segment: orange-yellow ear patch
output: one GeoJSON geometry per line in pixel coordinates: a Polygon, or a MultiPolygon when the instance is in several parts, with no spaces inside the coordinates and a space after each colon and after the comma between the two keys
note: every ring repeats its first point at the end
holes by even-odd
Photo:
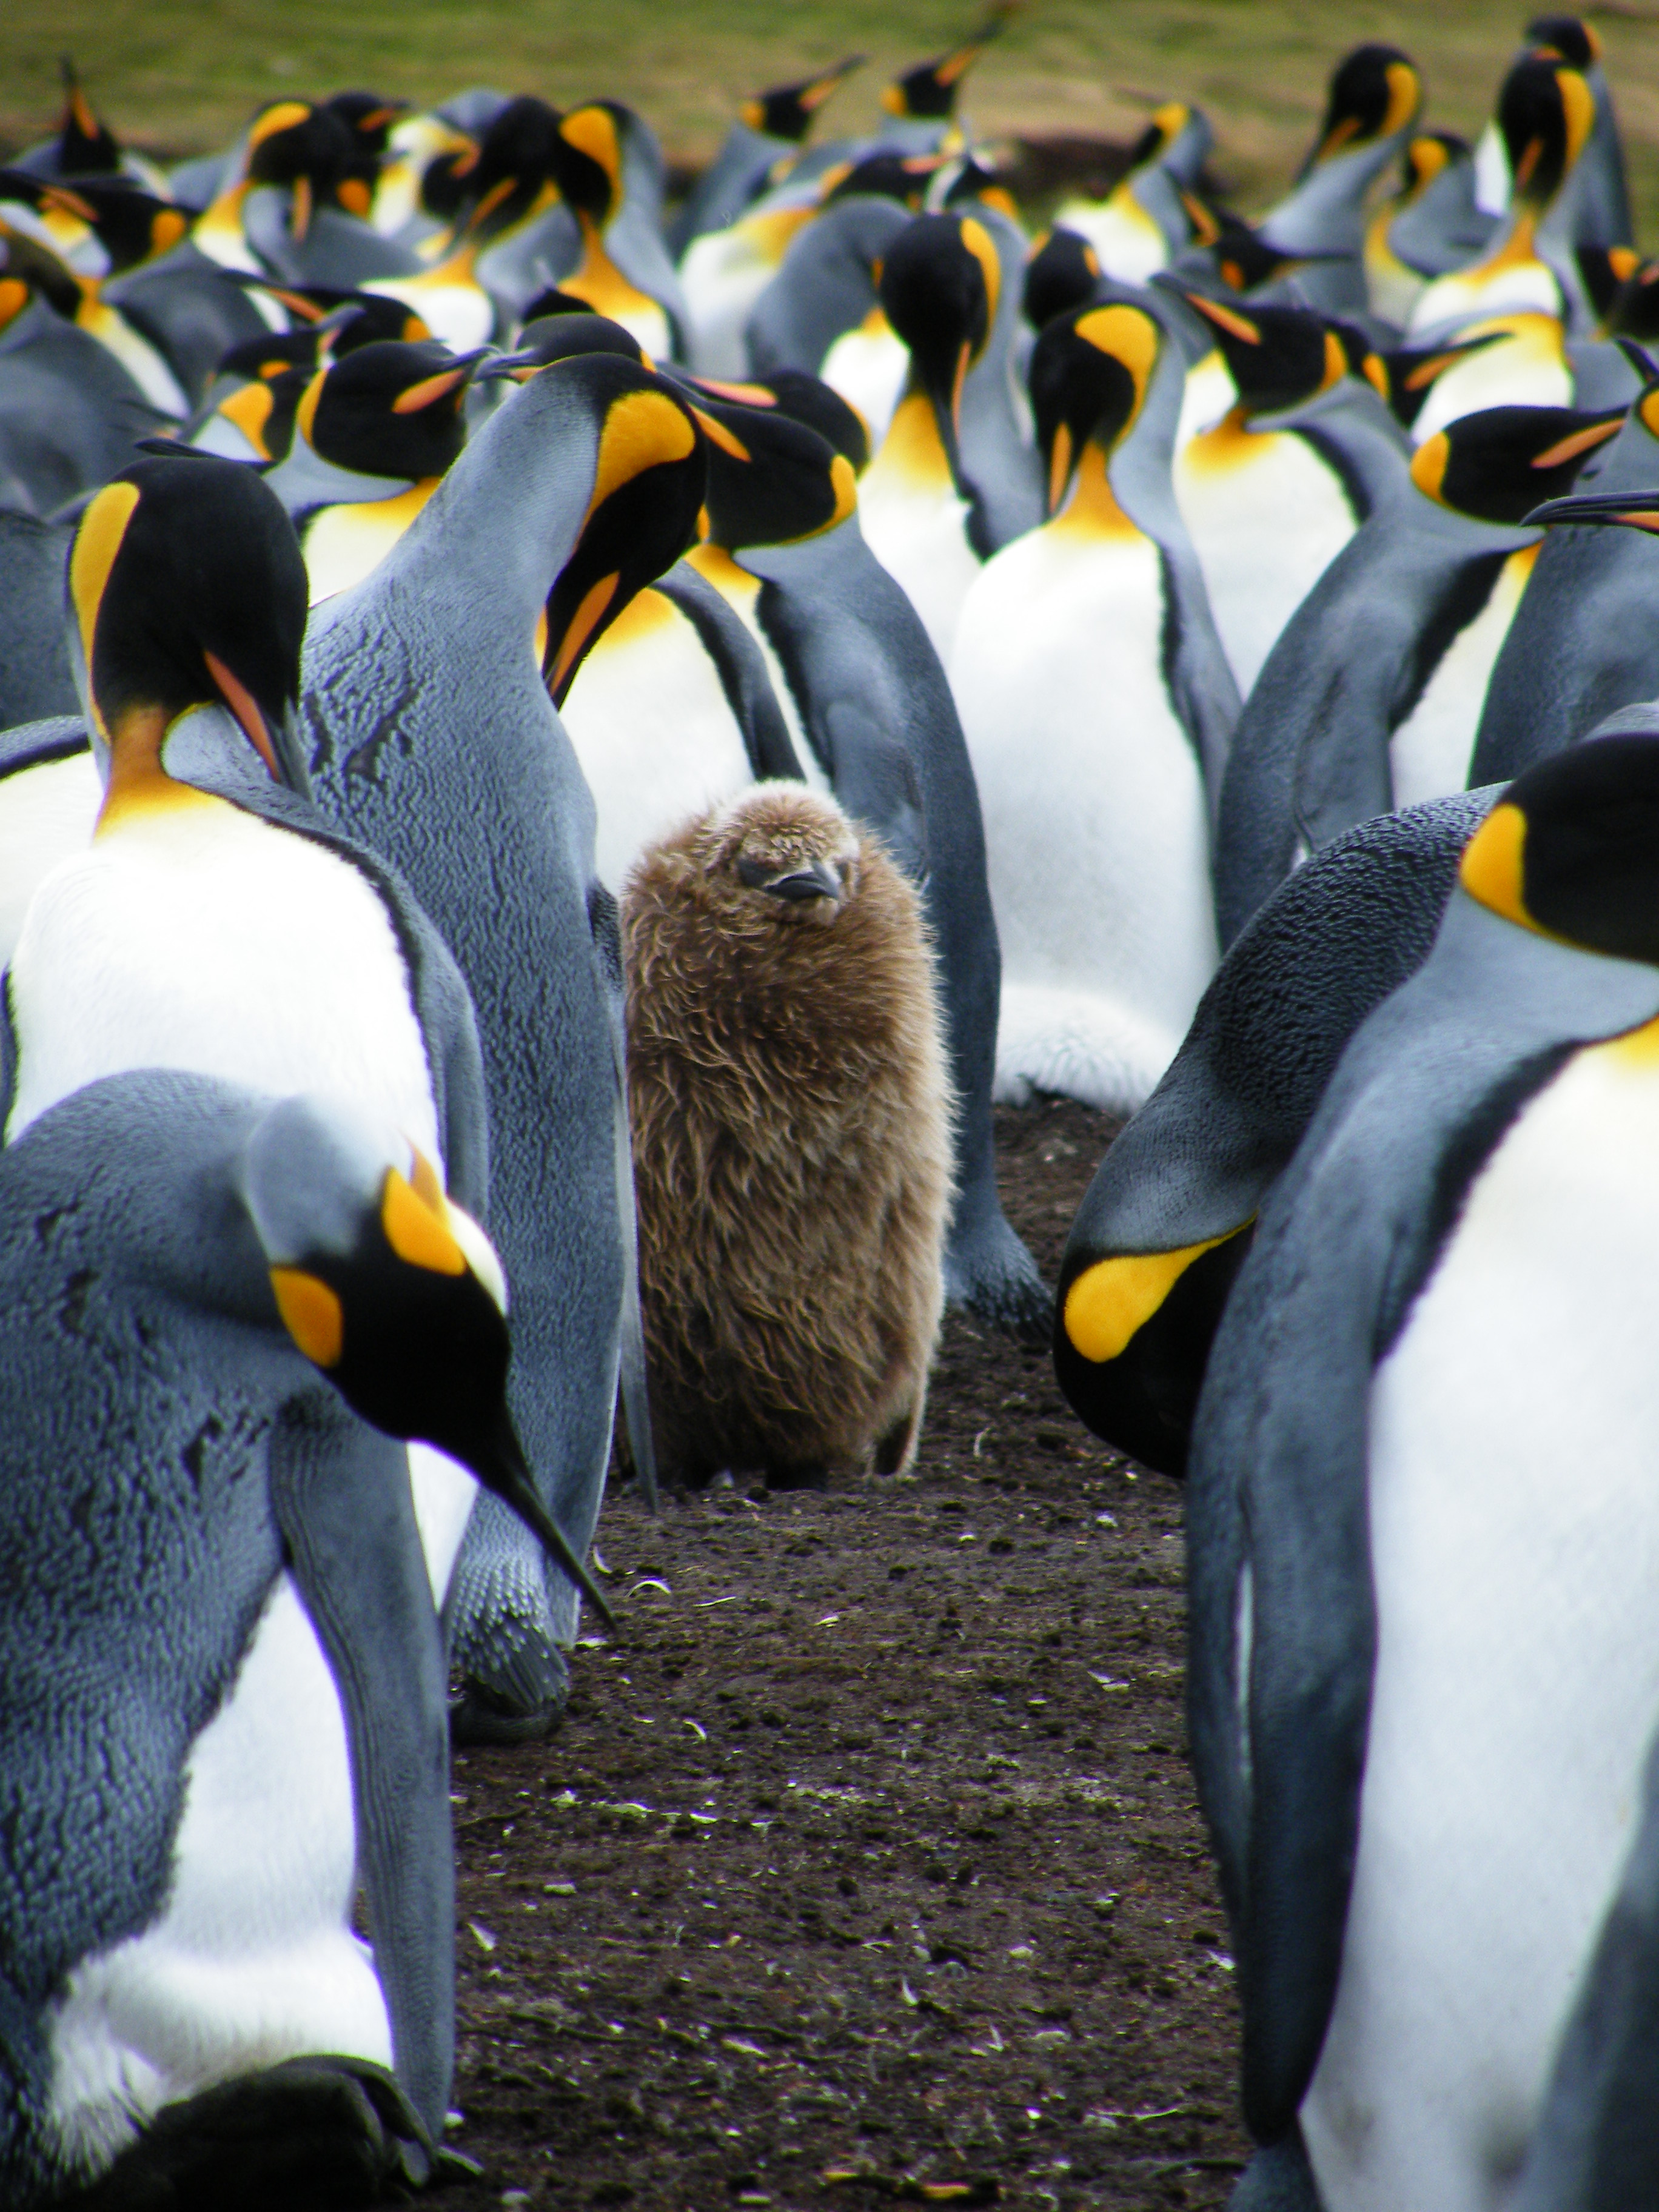
{"type": "Polygon", "coordinates": [[[1064,1301],[1063,1322],[1068,1340],[1084,1358],[1100,1364],[1120,1357],[1139,1330],[1163,1306],[1180,1278],[1198,1257],[1239,1232],[1236,1228],[1186,1248],[1164,1253],[1119,1255],[1097,1262],[1075,1279],[1064,1301]]]}
{"type": "Polygon", "coordinates": [[[1460,866],[1460,882],[1467,893],[1486,908],[1518,925],[1535,931],[1538,926],[1526,908],[1524,899],[1524,848],[1528,821],[1522,809],[1506,802],[1497,805],[1466,847],[1460,866]]]}
{"type": "Polygon", "coordinates": [[[340,1299],[328,1285],[303,1270],[274,1267],[269,1273],[281,1318],[299,1350],[316,1365],[329,1370],[338,1364],[343,1347],[343,1315],[340,1299]]]}
{"type": "Polygon", "coordinates": [[[117,482],[103,488],[87,507],[76,536],[70,564],[70,587],[89,682],[94,639],[99,608],[124,537],[141,498],[138,488],[131,483],[117,482]]]}
{"type": "Polygon", "coordinates": [[[693,452],[696,437],[688,411],[663,392],[648,389],[629,392],[612,402],[606,413],[599,441],[593,489],[585,522],[608,497],[648,467],[685,459],[693,452]]]}
{"type": "Polygon", "coordinates": [[[381,1224],[393,1252],[407,1263],[438,1273],[457,1277],[465,1273],[465,1257],[445,1220],[395,1169],[387,1173],[381,1200],[381,1224]]]}

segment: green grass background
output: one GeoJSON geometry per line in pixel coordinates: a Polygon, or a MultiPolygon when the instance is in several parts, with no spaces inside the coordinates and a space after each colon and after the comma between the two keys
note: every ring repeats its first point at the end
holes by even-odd
{"type": "MultiPolygon", "coordinates": [[[[15,149],[52,128],[58,106],[57,56],[73,53],[94,101],[122,137],[171,155],[224,143],[261,100],[360,85],[426,102],[471,82],[538,94],[562,106],[601,94],[624,99],[648,116],[672,155],[699,160],[713,151],[739,95],[857,49],[872,64],[834,100],[819,127],[840,134],[872,122],[879,87],[896,70],[951,45],[975,19],[975,0],[0,0],[0,143],[15,149]]],[[[965,108],[981,134],[1065,131],[1131,137],[1155,101],[1176,95],[1203,104],[1218,131],[1216,167],[1246,209],[1264,205],[1291,173],[1316,125],[1331,64],[1360,40],[1385,39],[1405,47],[1425,74],[1430,123],[1475,134],[1530,9],[1506,0],[1395,0],[1395,4],[1286,4],[1286,0],[1030,0],[969,78],[965,108]]],[[[1659,5],[1594,9],[1626,137],[1642,242],[1659,247],[1659,5]]]]}

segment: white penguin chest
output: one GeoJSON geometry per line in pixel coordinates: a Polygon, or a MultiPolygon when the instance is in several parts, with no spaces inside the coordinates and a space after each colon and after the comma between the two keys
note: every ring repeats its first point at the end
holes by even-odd
{"type": "Polygon", "coordinates": [[[1015,541],[988,562],[966,599],[950,672],[984,811],[989,881],[1004,960],[998,1085],[1012,1095],[1022,1080],[1118,1108],[1139,1103],[1175,1052],[1217,958],[1204,786],[1194,751],[1172,708],[1162,670],[1164,586],[1157,545],[1136,532],[1093,538],[1050,525],[1015,541]]]}
{"type": "Polygon", "coordinates": [[[692,366],[699,374],[739,380],[748,374],[750,367],[744,335],[747,322],[762,293],[777,275],[778,257],[766,249],[765,234],[739,222],[720,231],[702,234],[690,243],[679,270],[690,328],[692,366]]]}
{"type": "Polygon", "coordinates": [[[1084,236],[1094,249],[1103,273],[1123,283],[1142,284],[1169,264],[1171,248],[1162,228],[1134,197],[1126,180],[1104,200],[1071,199],[1063,204],[1054,217],[1055,225],[1084,236]]]}
{"type": "Polygon", "coordinates": [[[1659,1047],[1647,1030],[1638,1042],[1584,1050],[1525,1108],[1477,1179],[1437,1267],[1373,1382],[1370,1418],[1370,1519],[1379,1629],[1359,1844],[1336,2009],[1302,2118],[1326,2201],[1378,2212],[1498,2212],[1528,2142],[1572,1992],[1635,1831],[1644,1761],[1659,1716],[1659,1494],[1652,1442],[1658,1433],[1659,1047]]]}
{"type": "Polygon", "coordinates": [[[1485,606],[1454,639],[1433,671],[1412,714],[1391,733],[1389,755],[1395,809],[1466,789],[1471,756],[1493,665],[1519,605],[1540,549],[1534,545],[1517,551],[1504,562],[1485,606]]]}
{"type": "Polygon", "coordinates": [[[830,345],[817,372],[821,379],[862,414],[867,427],[872,452],[878,451],[896,410],[909,368],[909,352],[891,329],[884,313],[878,307],[854,330],[843,333],[830,345]]]}
{"type": "Polygon", "coordinates": [[[9,1142],[57,1101],[93,1080],[137,1067],[184,1068],[282,1094],[312,1089],[342,1093],[384,1115],[436,1162],[443,1162],[428,1062],[408,974],[385,905],[358,869],[323,846],[218,801],[192,795],[185,804],[150,811],[107,830],[41,883],[24,923],[11,966],[12,1008],[18,1049],[17,1088],[5,1135],[9,1142]]]}
{"type": "Polygon", "coordinates": [[[948,667],[962,607],[981,565],[967,537],[969,507],[948,480],[942,485],[912,478],[899,468],[882,469],[878,459],[867,473],[860,495],[860,526],[871,551],[905,591],[941,659],[948,667]]]}
{"type": "Polygon", "coordinates": [[[436,478],[416,483],[407,491],[386,499],[346,502],[321,508],[306,523],[301,541],[308,581],[308,604],[313,605],[353,587],[368,575],[396,545],[425,505],[436,484],[436,478]]]}
{"type": "Polygon", "coordinates": [[[597,815],[595,866],[601,881],[617,891],[642,848],[754,781],[747,750],[715,667],[690,620],[662,594],[648,591],[640,594],[586,659],[560,712],[594,800],[597,815]]]}
{"type": "Polygon", "coordinates": [[[1358,526],[1339,480],[1302,438],[1290,432],[1249,432],[1224,422],[1178,452],[1173,472],[1177,502],[1199,557],[1216,623],[1242,697],[1247,697],[1285,623],[1358,526]]]}
{"type": "Polygon", "coordinates": [[[16,771],[0,781],[0,969],[10,961],[30,902],[38,886],[60,860],[88,847],[104,793],[90,750],[16,771]]]}

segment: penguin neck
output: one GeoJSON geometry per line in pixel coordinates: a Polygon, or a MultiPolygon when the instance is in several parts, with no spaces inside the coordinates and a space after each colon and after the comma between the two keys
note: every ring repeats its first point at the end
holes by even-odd
{"type": "Polygon", "coordinates": [[[1492,276],[1519,265],[1537,262],[1536,236],[1540,210],[1528,202],[1519,204],[1506,234],[1496,248],[1468,275],[1477,279],[1492,276]]]}
{"type": "Polygon", "coordinates": [[[222,805],[225,802],[172,776],[162,764],[162,748],[173,718],[160,705],[141,705],[126,708],[118,717],[109,744],[110,764],[105,794],[93,834],[98,838],[149,823],[160,816],[222,805]]]}
{"type": "Polygon", "coordinates": [[[252,179],[246,174],[218,195],[199,217],[190,239],[204,254],[228,267],[253,268],[253,259],[247,242],[244,221],[244,205],[252,188],[252,179]]]}
{"type": "Polygon", "coordinates": [[[655,304],[629,281],[610,257],[599,227],[590,214],[578,210],[577,219],[584,245],[583,262],[574,276],[562,280],[561,289],[574,297],[585,300],[599,313],[617,320],[655,304]]]}
{"type": "Polygon", "coordinates": [[[1097,441],[1090,439],[1082,448],[1070,495],[1062,509],[1045,526],[1051,532],[1094,540],[1139,538],[1143,534],[1120,505],[1110,484],[1108,454],[1097,441]]]}
{"type": "Polygon", "coordinates": [[[887,486],[915,492],[949,493],[957,489],[933,398],[913,383],[902,396],[881,447],[866,475],[866,496],[887,486]]]}
{"type": "Polygon", "coordinates": [[[688,564],[696,570],[728,602],[744,611],[751,608],[760,592],[760,580],[740,565],[731,550],[711,541],[696,545],[684,556],[688,564]]]}

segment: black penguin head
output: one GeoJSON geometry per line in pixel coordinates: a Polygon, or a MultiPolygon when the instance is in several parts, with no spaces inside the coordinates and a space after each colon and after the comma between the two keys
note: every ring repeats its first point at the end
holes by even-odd
{"type": "Polygon", "coordinates": [[[1401,50],[1387,45],[1366,44],[1354,50],[1339,64],[1331,79],[1326,114],[1314,149],[1304,167],[1303,173],[1346,152],[1383,140],[1408,127],[1421,108],[1422,86],[1415,67],[1401,50]]]}
{"type": "Polygon", "coordinates": [[[968,40],[943,56],[915,66],[889,84],[880,97],[884,112],[899,118],[943,119],[951,117],[962,81],[985,47],[1017,10],[1020,0],[1000,0],[989,9],[978,28],[968,40]]]}
{"type": "Polygon", "coordinates": [[[235,352],[259,356],[254,368],[246,372],[248,381],[219,402],[213,411],[228,421],[246,437],[260,459],[269,462],[279,461],[290,448],[297,410],[315,371],[303,365],[286,366],[279,358],[269,357],[257,342],[235,352]]]}
{"type": "Polygon", "coordinates": [[[322,459],[339,466],[365,474],[418,481],[443,474],[459,454],[466,437],[463,411],[466,386],[483,354],[456,357],[441,343],[430,341],[422,343],[374,343],[358,348],[316,373],[299,404],[295,428],[322,459]]]}
{"type": "Polygon", "coordinates": [[[897,234],[888,252],[878,288],[880,302],[895,332],[911,351],[913,386],[931,399],[947,453],[955,471],[962,390],[968,372],[982,353],[994,324],[1001,283],[1000,262],[994,240],[982,224],[972,216],[943,214],[922,216],[897,234]]]}
{"type": "Polygon", "coordinates": [[[81,283],[58,255],[33,238],[17,230],[0,218],[0,264],[8,278],[23,288],[15,307],[25,304],[28,296],[37,294],[58,314],[73,321],[84,297],[81,283]]]}
{"type": "Polygon", "coordinates": [[[1055,318],[1088,302],[1103,273],[1097,251],[1080,234],[1057,226],[1032,250],[1024,274],[1022,306],[1028,323],[1039,331],[1055,318]]]}
{"type": "Polygon", "coordinates": [[[1415,422],[1434,385],[1442,374],[1468,356],[1502,341],[1509,333],[1506,326],[1494,325],[1477,329],[1473,334],[1424,348],[1397,348],[1379,357],[1386,378],[1382,392],[1396,418],[1407,428],[1415,422]]]}
{"type": "Polygon", "coordinates": [[[301,1096],[276,1104],[255,1127],[239,1166],[242,1196],[266,1261],[275,1305],[290,1340],[364,1420],[392,1437],[428,1442],[455,1457],[523,1518],[608,1621],[611,1616],[536,1495],[505,1399],[509,1357],[506,1286],[498,1259],[482,1229],[447,1198],[435,1169],[411,1144],[343,1104],[301,1096]]]}
{"type": "Polygon", "coordinates": [[[1497,118],[1510,162],[1515,201],[1537,212],[1550,203],[1577,162],[1595,125],[1595,98],[1582,75],[1562,62],[1543,55],[1527,54],[1513,65],[1500,92],[1497,118]]]}
{"type": "Polygon", "coordinates": [[[1296,406],[1333,387],[1350,371],[1348,354],[1337,331],[1311,311],[1291,307],[1235,307],[1211,301],[1197,292],[1188,292],[1188,303],[1212,327],[1246,414],[1276,412],[1296,406]]]}
{"type": "Polygon", "coordinates": [[[686,396],[707,441],[707,514],[709,541],[724,549],[799,542],[835,527],[856,509],[857,494],[854,466],[813,429],[774,404],[742,404],[716,398],[708,390],[687,385],[686,396]]]}
{"type": "Polygon", "coordinates": [[[1291,252],[1269,245],[1253,228],[1224,209],[1212,212],[1194,194],[1182,195],[1189,218],[1195,224],[1195,244],[1209,248],[1216,275],[1230,293],[1244,294],[1283,275],[1322,261],[1343,258],[1340,255],[1291,252]]]}
{"type": "Polygon", "coordinates": [[[59,63],[64,103],[56,149],[58,175],[70,178],[114,173],[120,169],[120,148],[112,133],[92,109],[81,84],[72,59],[65,56],[59,63]]]}
{"type": "Polygon", "coordinates": [[[1467,141],[1453,132],[1436,131],[1418,134],[1409,141],[1401,154],[1402,182],[1399,199],[1404,204],[1413,204],[1443,173],[1457,162],[1469,160],[1472,153],[1467,141]]]}
{"type": "Polygon", "coordinates": [[[1659,337],[1659,258],[1641,259],[1622,282],[1618,293],[1604,314],[1607,335],[1631,338],[1640,344],[1659,337]]]}
{"type": "Polygon", "coordinates": [[[1630,246],[1582,242],[1575,246],[1574,258],[1587,295],[1605,331],[1610,327],[1623,289],[1641,267],[1641,257],[1630,246]]]}
{"type": "Polygon", "coordinates": [[[1559,58],[1577,72],[1586,72],[1601,60],[1601,43],[1592,27],[1576,16],[1562,15],[1544,15],[1532,20],[1527,26],[1526,37],[1534,52],[1559,58]]]}
{"type": "Polygon", "coordinates": [[[578,217],[601,231],[621,204],[623,195],[623,159],[626,135],[635,121],[630,111],[618,102],[594,101],[568,112],[560,122],[551,155],[554,174],[562,194],[578,217]]]}
{"type": "Polygon", "coordinates": [[[814,430],[860,474],[868,464],[871,451],[868,425],[856,409],[822,380],[803,370],[786,369],[745,384],[724,386],[712,380],[697,380],[704,390],[717,398],[728,398],[750,406],[775,405],[781,413],[814,430]]]}
{"type": "Polygon", "coordinates": [[[1488,409],[1457,419],[1425,441],[1412,459],[1411,476],[1418,489],[1443,506],[1483,521],[1515,526],[1526,523],[1541,500],[1559,497],[1575,480],[1588,455],[1616,434],[1625,421],[1625,409],[1594,413],[1547,407],[1508,406],[1488,409]]]}
{"type": "Polygon", "coordinates": [[[325,351],[335,358],[368,344],[386,342],[416,343],[431,341],[434,334],[421,316],[405,303],[384,295],[320,285],[289,286],[236,272],[228,272],[246,289],[261,290],[287,309],[297,325],[325,326],[325,351]]]}
{"type": "Polygon", "coordinates": [[[823,204],[828,206],[854,198],[872,197],[890,198],[915,212],[922,207],[930,183],[943,164],[939,157],[930,155],[905,155],[889,149],[829,171],[823,180],[823,204]]]}
{"type": "Polygon", "coordinates": [[[526,329],[534,322],[563,315],[584,313],[592,315],[598,312],[590,302],[553,284],[538,294],[525,306],[520,325],[526,329]]]}
{"type": "Polygon", "coordinates": [[[479,143],[476,160],[462,155],[462,198],[467,204],[467,228],[483,237],[510,227],[541,204],[550,202],[559,151],[560,118],[556,111],[540,99],[526,95],[510,100],[492,120],[479,143]]]}
{"type": "Polygon", "coordinates": [[[741,121],[751,130],[793,143],[804,143],[816,113],[847,76],[863,65],[868,57],[856,54],[815,76],[773,88],[744,100],[738,110],[741,121]]]}
{"type": "Polygon", "coordinates": [[[337,202],[349,212],[364,220],[369,216],[374,190],[393,123],[407,108],[408,103],[365,90],[352,90],[333,94],[324,105],[344,124],[351,136],[352,156],[347,172],[336,186],[337,202]]]}
{"type": "Polygon", "coordinates": [[[46,179],[16,169],[0,169],[0,199],[21,201],[45,216],[57,212],[88,225],[108,256],[110,275],[127,270],[177,245],[188,231],[189,219],[182,210],[148,192],[123,177],[79,179],[70,184],[46,179]]]}
{"type": "Polygon", "coordinates": [[[1466,847],[1460,869],[1462,888],[1481,905],[1523,927],[1609,956],[1659,965],[1659,738],[1644,735],[1611,735],[1549,757],[1516,779],[1466,847]]]}
{"type": "Polygon", "coordinates": [[[349,126],[329,109],[301,100],[275,102],[260,112],[250,129],[246,159],[246,179],[252,184],[289,186],[292,192],[291,231],[296,241],[307,237],[314,205],[334,200],[353,163],[356,151],[349,126]]]}
{"type": "Polygon", "coordinates": [[[617,354],[648,368],[652,366],[636,338],[620,325],[583,305],[581,312],[552,313],[526,321],[514,351],[491,359],[477,371],[477,381],[496,381],[505,379],[524,382],[556,362],[586,353],[617,354]]]}
{"type": "Polygon", "coordinates": [[[583,390],[594,424],[593,489],[575,543],[547,599],[539,659],[555,706],[562,704],[586,653],[639,591],[666,570],[696,542],[707,483],[705,436],[683,398],[668,381],[621,356],[589,354],[555,363],[544,374],[572,380],[583,390]]]}
{"type": "Polygon", "coordinates": [[[1086,447],[1093,445],[1108,455],[1137,420],[1164,343],[1162,329],[1149,312],[1125,302],[1079,309],[1049,321],[1036,342],[1030,365],[1030,389],[1038,446],[1044,464],[1049,514],[1059,511],[1086,447]]]}
{"type": "Polygon", "coordinates": [[[706,876],[727,879],[725,887],[735,902],[773,927],[833,926],[858,889],[860,870],[858,834],[834,801],[796,784],[761,785],[750,789],[711,817],[693,850],[706,876]]]}
{"type": "Polygon", "coordinates": [[[307,599],[307,575],[293,528],[280,502],[256,470],[215,457],[139,460],[101,489],[88,504],[76,532],[68,565],[67,612],[71,655],[94,741],[113,792],[127,754],[154,769],[167,728],[191,708],[206,704],[227,707],[272,779],[304,789],[306,778],[294,726],[307,599]]]}

